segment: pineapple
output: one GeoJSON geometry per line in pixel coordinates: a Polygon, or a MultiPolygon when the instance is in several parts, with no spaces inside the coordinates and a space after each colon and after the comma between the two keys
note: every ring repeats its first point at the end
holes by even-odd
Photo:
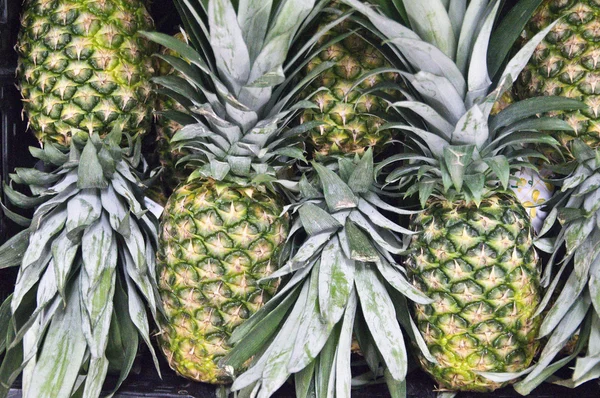
{"type": "MultiPolygon", "coordinates": [[[[274,181],[283,177],[295,158],[303,158],[296,132],[286,128],[302,107],[290,108],[288,93],[298,92],[300,88],[280,86],[287,78],[281,73],[293,38],[315,4],[311,1],[289,0],[268,7],[255,2],[242,2],[236,10],[231,0],[212,0],[206,5],[208,36],[192,37],[190,43],[210,43],[202,48],[195,48],[165,34],[146,34],[149,38],[177,53],[178,57],[163,55],[163,59],[171,64],[183,78],[173,75],[156,80],[177,99],[183,96],[194,104],[189,113],[196,122],[184,125],[172,138],[170,143],[175,150],[185,147],[191,153],[188,164],[194,169],[186,184],[178,186],[169,199],[162,216],[157,272],[165,316],[160,323],[159,343],[171,367],[182,376],[198,381],[220,384],[231,382],[233,374],[218,366],[218,361],[231,349],[228,340],[232,331],[259,309],[275,291],[278,281],[259,281],[280,267],[278,258],[290,228],[287,214],[282,214],[285,197],[274,181]],[[210,59],[200,55],[210,48],[212,52],[210,59]]],[[[199,26],[203,21],[188,21],[187,32],[202,32],[199,26]]],[[[288,82],[295,80],[291,75],[288,82]]]]}
{"type": "Polygon", "coordinates": [[[598,83],[600,67],[598,60],[600,56],[600,4],[593,0],[544,0],[529,21],[523,34],[524,39],[528,39],[557,19],[563,17],[541,43],[537,47],[529,63],[520,76],[516,86],[517,96],[522,99],[546,95],[557,95],[581,100],[588,106],[584,109],[560,112],[561,117],[573,127],[573,131],[563,132],[557,136],[564,146],[576,136],[592,147],[600,146],[600,87],[598,83]]]}
{"type": "Polygon", "coordinates": [[[261,186],[255,187],[209,179],[190,183],[176,189],[165,208],[161,226],[159,261],[159,285],[168,319],[160,339],[162,348],[171,366],[181,374],[195,380],[212,383],[230,382],[230,376],[215,365],[216,360],[225,355],[231,348],[227,341],[233,330],[273,296],[277,288],[277,280],[259,284],[258,280],[269,275],[278,268],[277,257],[289,231],[288,215],[281,216],[283,208],[280,197],[261,186]]]}
{"type": "MultiPolygon", "coordinates": [[[[379,49],[374,44],[377,40],[365,30],[361,29],[339,41],[329,44],[330,41],[358,27],[358,25],[346,19],[322,36],[317,44],[325,47],[318,55],[310,59],[304,73],[308,73],[324,62],[334,62],[335,66],[318,76],[309,87],[314,91],[319,90],[309,99],[316,107],[305,110],[301,116],[301,122],[318,121],[323,123],[312,129],[310,136],[315,155],[362,154],[369,147],[374,147],[377,152],[381,152],[383,146],[391,140],[392,136],[390,130],[380,131],[379,127],[385,123],[384,116],[388,103],[380,97],[373,94],[363,92],[384,83],[393,83],[398,79],[395,73],[374,74],[362,82],[359,87],[354,87],[355,82],[364,74],[390,65],[379,49]]],[[[321,22],[316,30],[320,30],[337,18],[337,14],[328,14],[321,22]]],[[[337,0],[330,5],[338,10],[348,9],[340,5],[337,0]]]]}
{"type": "Polygon", "coordinates": [[[412,228],[423,232],[411,240],[408,268],[414,284],[436,301],[431,305],[415,305],[415,313],[419,327],[430,350],[437,360],[437,365],[423,360],[423,364],[443,388],[488,391],[503,386],[473,373],[477,371],[519,372],[530,364],[537,347],[536,336],[540,319],[533,317],[540,300],[539,271],[538,257],[533,245],[533,231],[529,217],[518,200],[512,194],[496,194],[482,200],[479,205],[465,201],[429,200],[424,211],[411,221],[412,228]]]}
{"type": "MultiPolygon", "coordinates": [[[[419,6],[408,0],[402,4],[419,35],[355,0],[342,0],[365,14],[386,39],[405,57],[416,72],[401,74],[418,94],[415,100],[396,103],[393,107],[401,113],[409,109],[422,117],[424,123],[407,124],[395,123],[385,127],[404,130],[410,150],[384,161],[381,167],[400,162],[399,166],[387,175],[386,184],[395,184],[409,196],[416,195],[424,212],[411,219],[410,228],[418,233],[408,239],[407,269],[413,284],[433,299],[433,303],[413,305],[419,330],[435,362],[420,354],[421,364],[437,381],[442,390],[491,391],[506,384],[530,364],[536,351],[536,335],[542,319],[534,316],[540,301],[540,281],[538,257],[533,245],[534,233],[529,216],[523,206],[508,188],[520,168],[535,168],[526,158],[537,153],[523,149],[523,144],[559,144],[547,133],[540,132],[546,121],[536,116],[544,100],[512,104],[492,115],[494,105],[508,90],[533,49],[550,27],[534,38],[495,76],[489,76],[487,65],[503,59],[507,54],[485,52],[501,2],[470,2],[458,26],[453,26],[448,11],[430,4],[419,6]],[[480,373],[509,373],[504,379],[480,373]],[[432,17],[427,23],[420,23],[423,13],[432,17]],[[463,43],[472,53],[457,51],[463,43]],[[519,127],[526,124],[530,132],[520,133],[519,127]]],[[[554,97],[548,107],[582,107],[578,102],[554,97]]],[[[571,130],[566,122],[558,120],[553,123],[554,130],[571,130]]]]}
{"type": "Polygon", "coordinates": [[[150,56],[154,51],[154,46],[136,32],[153,29],[153,22],[141,0],[26,0],[23,5],[21,28],[16,48],[19,55],[18,80],[24,103],[24,109],[29,119],[29,125],[40,142],[49,141],[68,147],[71,136],[80,132],[86,133],[93,131],[103,136],[110,132],[122,116],[128,116],[125,132],[132,135],[143,135],[149,128],[152,118],[153,97],[150,80],[154,72],[150,56]]]}

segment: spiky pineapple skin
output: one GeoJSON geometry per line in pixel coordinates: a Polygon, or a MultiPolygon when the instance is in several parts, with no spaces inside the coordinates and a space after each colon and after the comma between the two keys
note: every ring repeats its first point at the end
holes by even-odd
{"type": "MultiPolygon", "coordinates": [[[[307,74],[324,62],[334,62],[335,66],[320,74],[311,84],[308,91],[312,92],[324,88],[308,99],[317,107],[303,112],[300,121],[305,122],[316,120],[324,124],[311,130],[310,136],[315,154],[326,156],[340,154],[362,154],[368,147],[373,147],[378,153],[391,138],[391,130],[378,131],[379,127],[384,124],[383,116],[389,104],[379,96],[361,93],[385,82],[396,82],[397,76],[393,73],[377,74],[369,77],[356,88],[352,88],[363,74],[376,69],[390,66],[381,52],[362,35],[369,36],[363,29],[359,31],[325,48],[307,64],[306,70],[307,74]]],[[[336,37],[359,27],[346,19],[321,37],[317,45],[321,46],[336,37]]],[[[324,18],[317,31],[321,30],[323,26],[333,21],[336,17],[331,15],[324,18]]],[[[331,6],[343,9],[336,1],[331,6]]],[[[370,37],[370,40],[377,41],[378,39],[370,37]]]]}
{"type": "Polygon", "coordinates": [[[129,118],[123,130],[131,135],[141,135],[149,129],[152,117],[152,90],[150,79],[153,74],[151,56],[155,47],[137,33],[141,30],[153,30],[153,22],[141,0],[26,0],[23,6],[20,32],[16,48],[19,55],[19,61],[17,70],[18,80],[30,126],[40,142],[49,141],[68,147],[72,135],[80,132],[87,133],[92,130],[101,135],[109,133],[119,119],[125,116],[129,118]]]}
{"type": "Polygon", "coordinates": [[[563,17],[538,46],[528,64],[519,77],[516,86],[519,100],[544,95],[558,95],[583,101],[589,108],[582,110],[560,112],[561,117],[574,128],[574,132],[562,132],[557,135],[565,147],[572,138],[578,137],[593,147],[600,146],[600,2],[596,0],[545,0],[537,9],[527,25],[523,34],[524,40],[528,39],[557,19],[563,17]]]}
{"type": "Polygon", "coordinates": [[[529,218],[523,207],[513,195],[500,194],[483,200],[479,208],[473,204],[455,203],[439,200],[431,201],[424,212],[411,220],[411,227],[420,232],[412,238],[407,261],[411,282],[435,302],[428,305],[413,305],[420,331],[431,353],[437,360],[437,365],[420,357],[422,365],[434,378],[442,389],[469,391],[492,391],[504,385],[484,378],[474,372],[520,372],[530,364],[537,349],[536,336],[541,317],[533,317],[540,301],[540,281],[537,255],[533,245],[533,232],[529,218]]]}
{"type": "Polygon", "coordinates": [[[232,378],[215,364],[230,348],[227,341],[232,331],[261,307],[277,291],[278,279],[258,284],[259,279],[268,276],[278,268],[278,254],[289,232],[289,221],[287,215],[280,216],[283,208],[277,195],[259,187],[245,187],[226,182],[199,180],[180,186],[168,200],[161,223],[160,246],[158,257],[158,270],[159,289],[167,318],[162,322],[159,342],[171,367],[182,376],[198,381],[216,384],[230,383],[232,378]]]}

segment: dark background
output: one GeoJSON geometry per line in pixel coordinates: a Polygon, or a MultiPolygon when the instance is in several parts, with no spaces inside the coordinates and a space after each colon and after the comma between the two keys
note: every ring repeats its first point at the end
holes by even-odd
{"type": "MultiPolygon", "coordinates": [[[[8,181],[8,176],[16,166],[33,166],[27,147],[36,145],[36,141],[32,134],[26,131],[26,123],[22,120],[20,96],[15,86],[14,73],[16,65],[16,55],[13,49],[18,31],[21,0],[0,0],[0,176],[3,181],[8,181]]],[[[117,395],[119,397],[214,397],[215,387],[188,381],[175,375],[161,359],[163,380],[159,379],[148,356],[142,353],[134,367],[133,373],[117,395]]],[[[597,381],[592,381],[574,390],[547,384],[540,386],[531,396],[548,398],[577,396],[582,397],[600,397],[600,388],[597,381]]],[[[171,0],[154,0],[150,7],[158,28],[167,33],[172,33],[179,21],[171,0]]],[[[408,393],[409,397],[432,398],[436,396],[435,383],[420,371],[412,371],[408,378],[408,393]]],[[[0,270],[0,302],[12,291],[17,270],[10,270],[0,270]]],[[[368,398],[388,397],[387,388],[383,384],[353,391],[353,396],[368,398]]],[[[0,214],[0,243],[20,230],[16,225],[0,214]]],[[[510,387],[488,394],[460,393],[459,398],[492,397],[519,397],[510,387]]],[[[276,397],[294,397],[293,387],[286,385],[276,397]]],[[[8,397],[16,398],[22,395],[16,384],[8,397]]],[[[6,198],[2,195],[2,203],[9,204],[6,198]]]]}

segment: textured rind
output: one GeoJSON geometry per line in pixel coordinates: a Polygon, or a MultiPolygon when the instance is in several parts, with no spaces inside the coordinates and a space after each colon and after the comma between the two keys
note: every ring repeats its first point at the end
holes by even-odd
{"type": "MultiPolygon", "coordinates": [[[[314,120],[324,122],[321,126],[314,128],[310,134],[315,153],[326,156],[334,154],[351,153],[362,154],[368,147],[373,147],[376,152],[381,152],[383,146],[391,140],[391,130],[378,131],[379,127],[386,122],[380,117],[385,113],[388,103],[379,96],[371,94],[362,94],[362,91],[370,89],[384,82],[395,82],[398,76],[392,72],[370,76],[355,89],[350,90],[362,75],[372,70],[390,66],[381,52],[360,35],[369,35],[364,29],[359,31],[334,44],[327,47],[309,62],[306,68],[306,74],[323,62],[334,61],[336,65],[322,73],[309,85],[309,92],[320,90],[309,99],[317,108],[304,111],[301,117],[302,123],[314,120]]],[[[323,45],[336,36],[358,28],[346,20],[325,34],[319,41],[318,45],[323,45]]],[[[336,18],[330,16],[325,18],[318,30],[336,18]]],[[[392,97],[399,95],[390,93],[392,97]]]]}
{"type": "Polygon", "coordinates": [[[568,111],[559,114],[575,129],[575,133],[569,132],[560,133],[558,137],[564,145],[577,136],[593,147],[600,146],[600,0],[545,0],[535,12],[523,33],[523,41],[527,40],[559,17],[563,17],[541,43],[537,47],[530,61],[519,77],[516,88],[517,95],[521,99],[544,95],[558,95],[581,100],[589,106],[586,110],[568,111]]]}
{"type": "Polygon", "coordinates": [[[431,363],[421,357],[422,366],[436,379],[442,389],[469,391],[492,391],[504,385],[490,381],[475,373],[476,371],[497,372],[520,372],[530,364],[537,349],[536,336],[541,319],[533,317],[540,300],[538,257],[533,246],[533,232],[529,218],[524,208],[512,195],[500,194],[483,200],[479,208],[473,204],[453,203],[436,200],[428,203],[427,209],[411,221],[412,228],[421,232],[412,239],[407,263],[411,282],[435,301],[432,305],[415,305],[414,310],[418,325],[430,351],[439,363],[431,363]]]}
{"type": "Polygon", "coordinates": [[[171,367],[182,376],[198,381],[219,384],[231,382],[230,377],[215,364],[230,348],[227,341],[235,327],[251,316],[277,291],[278,279],[259,284],[258,280],[271,274],[280,266],[277,261],[279,251],[289,232],[288,215],[280,216],[283,208],[275,195],[259,187],[243,187],[230,183],[203,180],[180,186],[169,199],[162,219],[157,270],[160,294],[165,308],[166,320],[161,324],[160,345],[171,367]]]}
{"type": "Polygon", "coordinates": [[[30,127],[40,142],[48,140],[66,146],[73,134],[93,130],[102,136],[110,131],[121,116],[129,116],[128,122],[124,127],[124,132],[134,135],[140,135],[148,131],[152,118],[153,97],[150,79],[154,73],[151,57],[155,46],[136,33],[141,30],[153,30],[153,22],[141,0],[26,0],[23,7],[20,32],[16,48],[19,55],[17,75],[30,127]]]}

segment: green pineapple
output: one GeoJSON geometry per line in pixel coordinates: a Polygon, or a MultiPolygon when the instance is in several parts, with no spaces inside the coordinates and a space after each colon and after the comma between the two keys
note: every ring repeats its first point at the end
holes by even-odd
{"type": "MultiPolygon", "coordinates": [[[[160,325],[159,343],[171,367],[182,376],[199,381],[217,384],[230,383],[232,374],[218,366],[218,361],[231,349],[227,341],[233,330],[260,308],[274,293],[279,283],[258,281],[280,268],[279,255],[290,229],[288,215],[283,213],[284,197],[273,181],[283,177],[293,158],[303,158],[298,141],[298,134],[286,127],[297,113],[290,108],[288,91],[280,89],[286,77],[280,74],[292,41],[284,38],[293,37],[314,6],[313,1],[287,0],[276,6],[259,7],[258,3],[250,2],[241,3],[237,11],[230,0],[215,0],[208,3],[206,10],[210,34],[189,41],[210,43],[209,47],[196,49],[168,35],[148,34],[149,38],[177,53],[177,57],[162,54],[162,58],[172,64],[180,75],[170,75],[156,80],[177,99],[183,96],[194,103],[189,112],[195,122],[186,124],[171,139],[172,149],[184,148],[191,153],[188,164],[193,170],[187,184],[179,186],[169,198],[162,217],[157,269],[160,293],[165,309],[165,316],[160,325]],[[200,53],[212,49],[214,59],[205,59],[200,53]],[[261,22],[244,18],[254,14],[261,22]]],[[[195,26],[185,28],[189,32],[201,32],[200,21],[187,21],[195,26]]]]}
{"type": "MultiPolygon", "coordinates": [[[[310,136],[315,153],[322,155],[362,153],[369,147],[374,147],[377,152],[381,152],[383,146],[391,140],[393,134],[388,130],[379,132],[379,128],[385,123],[384,116],[388,103],[380,97],[364,91],[383,83],[397,81],[397,75],[393,73],[375,74],[366,79],[358,87],[352,88],[360,76],[378,68],[389,67],[389,63],[379,49],[372,44],[376,39],[363,29],[358,31],[326,47],[307,63],[306,74],[324,62],[334,62],[335,66],[318,76],[309,87],[313,90],[324,89],[316,92],[309,100],[315,104],[317,108],[306,110],[301,117],[301,123],[315,120],[324,123],[312,130],[310,136]]],[[[353,29],[357,29],[358,25],[346,19],[322,36],[317,44],[321,46],[353,29]]],[[[324,17],[317,30],[321,30],[326,25],[338,17],[334,14],[324,17]]],[[[346,9],[335,1],[330,5],[337,9],[346,9]]]]}
{"type": "Polygon", "coordinates": [[[168,201],[162,221],[159,285],[169,323],[160,337],[162,348],[172,367],[188,377],[206,382],[228,382],[229,376],[215,365],[215,360],[226,354],[231,348],[227,341],[232,331],[274,295],[279,282],[273,281],[258,284],[258,280],[269,275],[278,268],[277,257],[289,231],[288,215],[281,216],[283,208],[280,198],[262,187],[242,186],[238,184],[209,180],[192,182],[177,189],[168,201]]]}
{"type": "Polygon", "coordinates": [[[592,147],[600,146],[600,87],[598,83],[600,67],[600,44],[600,2],[593,0],[544,0],[531,18],[523,34],[526,40],[562,16],[553,29],[537,47],[527,67],[523,70],[517,83],[517,94],[520,100],[537,96],[557,95],[581,100],[588,106],[584,109],[560,112],[561,117],[573,127],[573,131],[560,133],[558,137],[565,148],[574,137],[578,137],[592,147]]]}
{"type": "Polygon", "coordinates": [[[20,32],[16,49],[19,54],[18,79],[30,127],[41,143],[48,140],[68,147],[71,135],[93,131],[102,136],[110,132],[122,116],[129,116],[124,131],[132,135],[143,135],[149,128],[152,118],[153,99],[150,79],[154,72],[150,56],[154,51],[154,46],[136,33],[141,30],[153,30],[153,22],[141,0],[26,0],[24,4],[20,32]]]}
{"type": "MultiPolygon", "coordinates": [[[[508,383],[515,377],[487,378],[478,372],[517,373],[529,367],[536,350],[536,336],[541,320],[536,311],[540,301],[540,281],[538,257],[533,245],[534,233],[528,213],[509,189],[510,182],[521,167],[532,168],[526,156],[540,156],[533,151],[523,149],[523,144],[559,144],[547,133],[540,132],[549,122],[536,116],[543,109],[581,108],[581,104],[571,100],[559,98],[534,100],[528,103],[513,103],[501,110],[497,104],[511,87],[522,65],[542,37],[538,36],[508,63],[505,70],[493,70],[490,65],[501,65],[508,49],[485,54],[501,1],[483,3],[471,2],[457,25],[452,25],[447,10],[430,3],[418,5],[408,0],[403,2],[404,10],[418,35],[356,0],[343,0],[363,13],[407,60],[416,72],[402,74],[417,94],[415,100],[396,103],[393,107],[400,112],[411,110],[422,118],[424,125],[395,123],[387,127],[406,131],[406,139],[411,150],[383,161],[383,166],[401,162],[400,166],[387,175],[386,184],[395,184],[409,196],[416,195],[424,212],[411,219],[410,226],[417,234],[408,240],[407,272],[415,285],[433,299],[433,304],[417,304],[413,306],[419,330],[436,363],[420,355],[422,365],[437,381],[442,390],[491,391],[508,383]],[[527,125],[528,133],[519,132],[520,125],[527,125]],[[425,24],[423,13],[431,17],[425,24]]],[[[567,123],[557,119],[552,125],[554,130],[571,130],[567,123]]],[[[514,24],[507,18],[502,24],[514,24]]]]}
{"type": "Polygon", "coordinates": [[[465,388],[477,391],[488,391],[503,386],[474,374],[474,371],[518,372],[531,363],[537,347],[536,335],[540,319],[533,316],[540,300],[538,256],[533,246],[533,229],[525,210],[514,196],[499,194],[485,199],[479,204],[457,201],[431,200],[427,203],[425,211],[412,220],[411,227],[423,232],[412,239],[408,266],[415,285],[436,301],[434,305],[416,305],[415,313],[419,327],[432,355],[438,360],[437,364],[422,362],[445,389],[465,388]]]}

